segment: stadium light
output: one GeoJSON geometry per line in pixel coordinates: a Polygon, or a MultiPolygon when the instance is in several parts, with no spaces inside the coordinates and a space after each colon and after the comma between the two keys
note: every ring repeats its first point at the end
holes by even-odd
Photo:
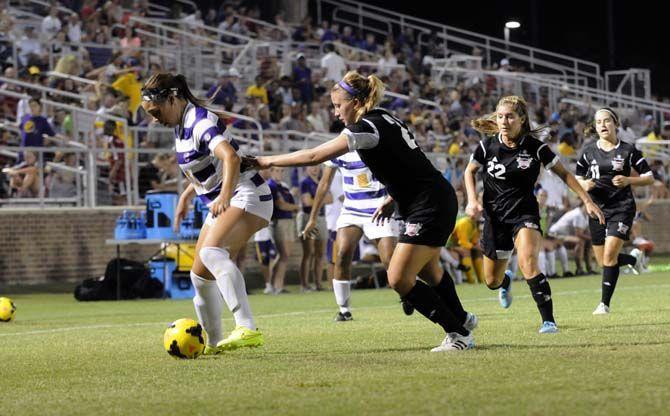
{"type": "Polygon", "coordinates": [[[520,22],[516,21],[509,21],[505,23],[505,27],[509,29],[516,29],[520,27],[521,26],[520,22]]]}
{"type": "Polygon", "coordinates": [[[505,47],[506,51],[509,51],[510,30],[514,29],[518,29],[521,25],[520,22],[514,20],[510,20],[505,23],[504,29],[504,33],[505,47]]]}

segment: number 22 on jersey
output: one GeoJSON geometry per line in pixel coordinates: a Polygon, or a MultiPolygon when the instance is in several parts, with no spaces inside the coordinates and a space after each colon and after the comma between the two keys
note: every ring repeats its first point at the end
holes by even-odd
{"type": "Polygon", "coordinates": [[[504,175],[506,171],[505,165],[498,163],[498,158],[494,156],[492,160],[488,161],[487,166],[487,173],[491,176],[497,179],[505,179],[504,175]]]}

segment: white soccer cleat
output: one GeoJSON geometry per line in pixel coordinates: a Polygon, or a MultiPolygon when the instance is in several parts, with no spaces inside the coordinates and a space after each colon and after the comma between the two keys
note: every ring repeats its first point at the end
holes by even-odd
{"type": "Polygon", "coordinates": [[[263,292],[263,293],[267,295],[276,293],[275,292],[275,289],[271,286],[266,286],[266,287],[263,292]]]}
{"type": "Polygon", "coordinates": [[[632,270],[634,274],[639,275],[644,271],[646,260],[644,252],[636,248],[634,248],[629,254],[636,258],[636,263],[632,266],[632,270]]]}
{"type": "Polygon", "coordinates": [[[451,332],[453,333],[448,333],[442,343],[438,346],[432,349],[431,348],[431,352],[439,352],[458,351],[470,349],[474,347],[474,340],[471,331],[468,336],[463,336],[456,332],[451,332]]]}
{"type": "Polygon", "coordinates": [[[593,315],[605,315],[610,313],[609,307],[603,303],[601,302],[593,312],[593,315]]]}

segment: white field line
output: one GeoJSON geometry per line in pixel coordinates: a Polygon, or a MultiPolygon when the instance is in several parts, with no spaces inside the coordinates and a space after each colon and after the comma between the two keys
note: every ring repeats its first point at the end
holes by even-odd
{"type": "MultiPolygon", "coordinates": [[[[167,326],[168,322],[139,322],[141,323],[117,324],[108,324],[86,325],[57,328],[18,332],[0,333],[0,337],[49,334],[73,331],[103,329],[154,326],[160,325],[167,326]]],[[[310,310],[271,314],[265,314],[257,315],[256,318],[262,319],[266,319],[322,313],[332,313],[335,308],[310,310]]],[[[653,289],[666,288],[670,288],[670,284],[661,284],[657,285],[653,285],[631,286],[618,288],[619,291],[629,291],[653,289]]],[[[553,293],[553,296],[573,296],[586,293],[599,293],[601,289],[584,289],[586,290],[562,291],[553,293]]],[[[478,298],[463,300],[465,304],[476,302],[482,302],[497,301],[497,297],[483,297],[478,298]]],[[[355,308],[357,310],[368,310],[392,308],[398,308],[397,304],[392,305],[359,307],[355,308]]],[[[515,295],[515,299],[524,298],[530,298],[530,295],[515,295]]],[[[230,317],[222,321],[233,321],[230,317]]]]}

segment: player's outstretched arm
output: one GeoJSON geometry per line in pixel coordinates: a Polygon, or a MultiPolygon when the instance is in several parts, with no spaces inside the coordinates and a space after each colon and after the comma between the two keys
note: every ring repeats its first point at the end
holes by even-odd
{"type": "Polygon", "coordinates": [[[347,135],[341,134],[333,139],[314,148],[302,150],[287,154],[268,156],[259,156],[251,159],[247,158],[244,163],[249,163],[258,169],[264,169],[272,167],[281,167],[306,166],[315,165],[342,155],[349,151],[347,135]]]}

